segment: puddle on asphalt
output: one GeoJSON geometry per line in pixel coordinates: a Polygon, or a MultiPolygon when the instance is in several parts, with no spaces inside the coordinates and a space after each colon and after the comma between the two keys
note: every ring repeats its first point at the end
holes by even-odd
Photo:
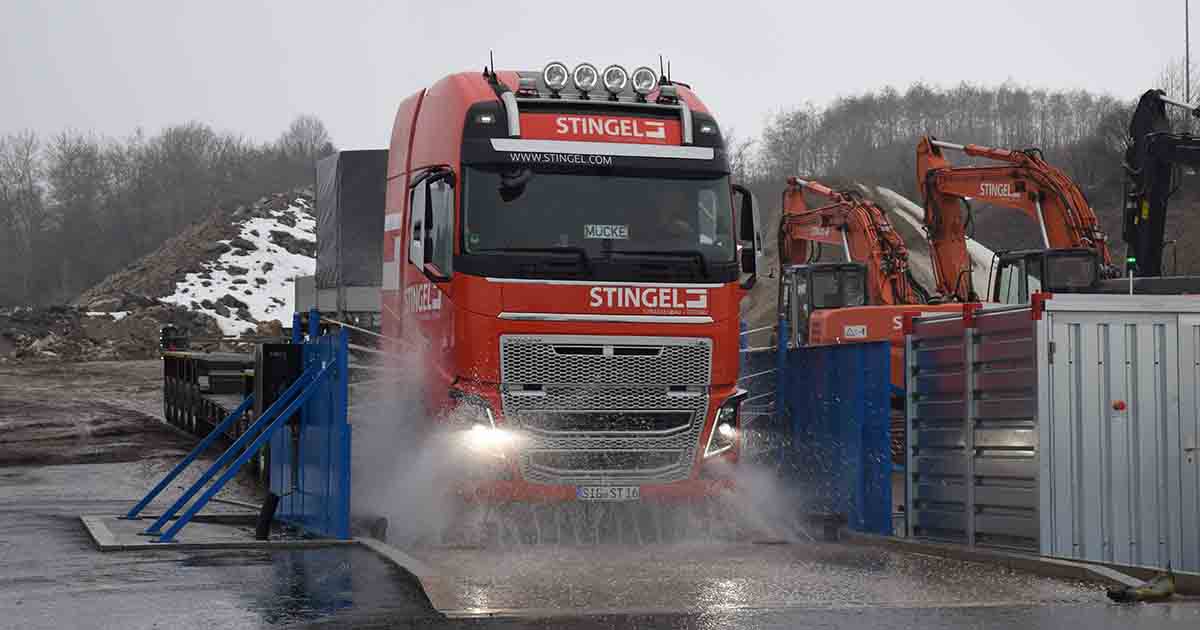
{"type": "Polygon", "coordinates": [[[257,616],[264,626],[281,626],[337,618],[342,615],[414,619],[439,617],[414,576],[396,567],[369,550],[354,546],[315,549],[200,553],[181,558],[179,564],[189,570],[214,569],[229,587],[225,602],[214,602],[216,607],[232,605],[257,616]]]}

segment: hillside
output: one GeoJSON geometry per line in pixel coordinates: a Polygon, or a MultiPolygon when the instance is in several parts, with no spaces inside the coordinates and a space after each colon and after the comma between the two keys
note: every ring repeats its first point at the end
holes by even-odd
{"type": "Polygon", "coordinates": [[[239,207],[231,212],[214,211],[209,217],[168,241],[160,248],[82,294],[75,303],[90,311],[123,312],[133,302],[155,301],[179,306],[212,317],[226,336],[255,330],[259,322],[290,319],[294,277],[313,274],[315,266],[315,222],[312,196],[307,191],[271,195],[250,206],[239,207]]]}

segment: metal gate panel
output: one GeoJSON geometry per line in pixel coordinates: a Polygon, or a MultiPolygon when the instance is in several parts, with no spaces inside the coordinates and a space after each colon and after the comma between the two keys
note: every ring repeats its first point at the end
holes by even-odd
{"type": "Polygon", "coordinates": [[[967,404],[965,374],[967,360],[964,339],[964,323],[961,314],[920,318],[913,321],[913,332],[906,342],[906,371],[907,411],[906,486],[909,536],[969,543],[970,537],[966,516],[970,487],[965,481],[971,476],[964,453],[968,450],[965,414],[967,404]]]}
{"type": "Polygon", "coordinates": [[[1036,549],[1039,536],[1037,470],[1037,428],[1038,388],[1036,328],[1029,307],[980,310],[967,321],[959,315],[915,319],[906,345],[909,437],[907,486],[910,536],[1008,548],[1036,549]]]}
{"type": "Polygon", "coordinates": [[[973,328],[968,329],[970,411],[968,421],[973,430],[973,450],[967,455],[972,469],[973,502],[969,511],[973,516],[974,542],[979,545],[1036,550],[1039,531],[1037,475],[1038,427],[1037,404],[1037,355],[1036,330],[1030,308],[1021,307],[994,309],[976,314],[973,328]]]}
{"type": "Polygon", "coordinates": [[[1046,313],[1047,358],[1042,435],[1041,482],[1043,517],[1040,552],[1047,555],[1139,565],[1183,567],[1183,500],[1180,458],[1180,340],[1176,313],[1051,310],[1046,313]]]}

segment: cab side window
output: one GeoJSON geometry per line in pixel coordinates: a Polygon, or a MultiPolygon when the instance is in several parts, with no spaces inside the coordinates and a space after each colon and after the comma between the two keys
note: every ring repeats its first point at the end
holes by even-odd
{"type": "Polygon", "coordinates": [[[1019,289],[1019,280],[1018,275],[1021,267],[1019,263],[1009,263],[1001,267],[997,300],[1001,303],[1009,304],[1016,303],[1018,299],[1019,289]]]}
{"type": "Polygon", "coordinates": [[[426,201],[426,186],[422,183],[412,188],[410,195],[411,237],[409,247],[409,262],[422,269],[425,261],[424,254],[426,215],[425,211],[426,201]]]}
{"type": "Polygon", "coordinates": [[[426,272],[429,266],[435,275],[448,277],[452,271],[454,222],[454,182],[452,172],[440,171],[430,174],[428,171],[415,177],[417,181],[410,191],[411,235],[409,250],[409,262],[426,272]]]}
{"type": "Polygon", "coordinates": [[[427,237],[426,243],[428,248],[426,261],[447,277],[452,272],[454,220],[454,189],[449,180],[442,179],[429,184],[428,196],[430,201],[429,206],[427,237]]]}

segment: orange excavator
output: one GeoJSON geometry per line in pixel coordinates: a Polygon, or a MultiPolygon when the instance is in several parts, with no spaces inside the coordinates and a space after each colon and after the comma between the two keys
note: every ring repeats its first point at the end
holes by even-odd
{"type": "Polygon", "coordinates": [[[892,343],[892,364],[893,384],[903,390],[903,315],[916,311],[925,314],[961,311],[962,304],[927,305],[927,293],[911,276],[907,247],[881,208],[853,191],[836,191],[819,183],[791,177],[783,194],[783,208],[778,235],[781,272],[779,304],[781,318],[789,322],[789,344],[793,346],[820,345],[888,340],[892,343]],[[818,263],[819,244],[840,245],[848,262],[818,263]],[[805,199],[805,192],[830,200],[827,205],[810,209],[805,199]]]}
{"type": "Polygon", "coordinates": [[[1019,209],[1037,221],[1043,248],[1003,253],[998,260],[994,286],[989,288],[987,298],[998,302],[1017,303],[1027,301],[1029,295],[1037,291],[1082,292],[1098,285],[1102,279],[1119,277],[1122,271],[1113,265],[1106,234],[1099,226],[1097,218],[1084,193],[1065,173],[1045,161],[1039,149],[1015,150],[946,142],[925,136],[917,146],[917,182],[923,201],[925,219],[935,274],[937,299],[973,302],[981,298],[972,282],[972,266],[966,241],[967,225],[971,217],[970,200],[975,199],[988,204],[1019,209]],[[951,166],[944,153],[951,150],[1000,163],[978,166],[951,166]]]}
{"type": "Polygon", "coordinates": [[[783,208],[779,236],[780,264],[789,265],[813,263],[819,250],[812,243],[824,243],[842,246],[847,260],[864,262],[866,266],[867,303],[875,305],[916,304],[928,302],[928,298],[923,288],[913,281],[909,267],[907,247],[881,209],[854,191],[835,191],[819,183],[791,177],[783,194],[783,208]],[[832,203],[813,209],[809,208],[804,197],[805,191],[827,198],[832,203]]]}

